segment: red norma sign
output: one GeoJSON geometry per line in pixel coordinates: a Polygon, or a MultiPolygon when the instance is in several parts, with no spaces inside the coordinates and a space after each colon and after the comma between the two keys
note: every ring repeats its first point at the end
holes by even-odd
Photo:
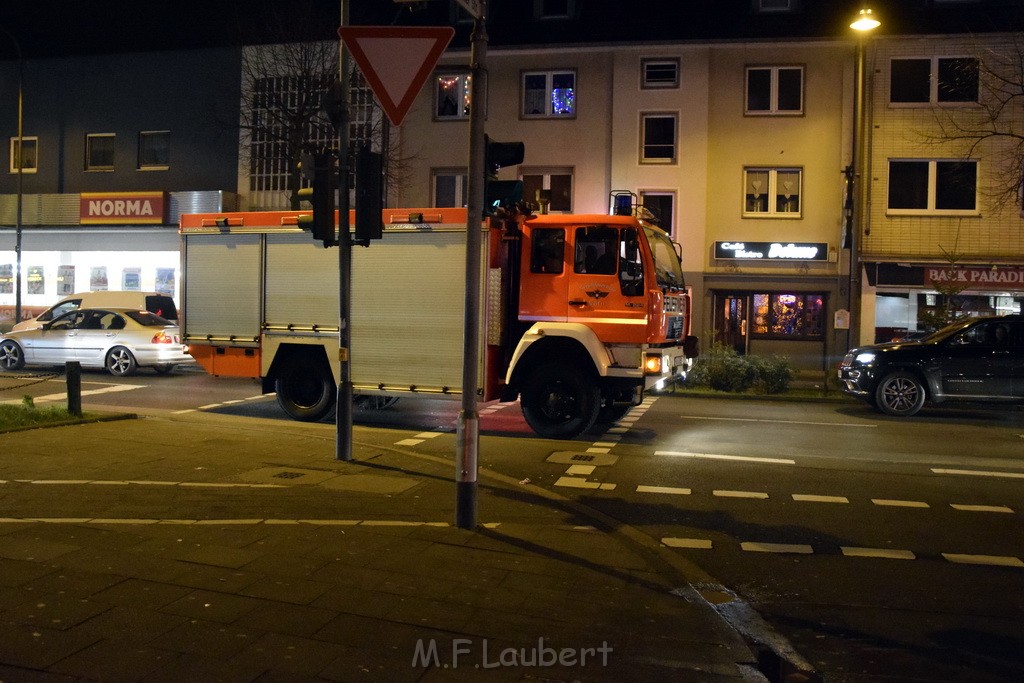
{"type": "Polygon", "coordinates": [[[131,224],[165,224],[166,192],[112,192],[110,193],[80,193],[80,224],[126,225],[131,224]]]}
{"type": "Polygon", "coordinates": [[[338,31],[392,124],[399,126],[454,34],[454,29],[449,27],[342,26],[338,31]]]}

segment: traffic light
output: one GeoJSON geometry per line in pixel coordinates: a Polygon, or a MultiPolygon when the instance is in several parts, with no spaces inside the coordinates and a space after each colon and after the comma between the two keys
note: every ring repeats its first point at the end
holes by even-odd
{"type": "Polygon", "coordinates": [[[325,247],[337,245],[335,219],[335,197],[338,185],[338,176],[334,156],[328,153],[303,154],[299,166],[301,175],[310,182],[310,186],[297,190],[300,201],[309,201],[312,206],[312,215],[301,215],[298,219],[299,226],[311,231],[314,239],[322,240],[325,247]]]}
{"type": "Polygon", "coordinates": [[[523,193],[523,182],[518,180],[496,180],[497,173],[500,168],[521,164],[524,160],[525,152],[524,142],[501,142],[493,141],[485,134],[484,138],[485,144],[484,214],[491,215],[496,207],[512,204],[522,199],[523,193]]]}

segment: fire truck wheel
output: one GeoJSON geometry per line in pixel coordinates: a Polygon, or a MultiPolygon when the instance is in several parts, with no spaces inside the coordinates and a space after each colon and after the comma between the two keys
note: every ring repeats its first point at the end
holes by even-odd
{"type": "Polygon", "coordinates": [[[536,433],[546,438],[571,439],[586,431],[595,423],[600,407],[600,390],[594,378],[574,371],[559,363],[548,363],[533,370],[524,382],[521,397],[522,411],[527,422],[536,433]]]}
{"type": "Polygon", "coordinates": [[[287,414],[296,420],[312,422],[318,421],[331,413],[336,399],[336,388],[329,370],[321,364],[314,363],[300,358],[294,358],[278,375],[275,386],[278,403],[287,414]]]}

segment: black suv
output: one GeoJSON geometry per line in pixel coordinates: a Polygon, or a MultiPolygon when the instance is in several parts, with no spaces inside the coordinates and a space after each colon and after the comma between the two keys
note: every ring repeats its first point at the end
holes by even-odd
{"type": "Polygon", "coordinates": [[[889,415],[909,416],[918,412],[926,402],[939,403],[950,400],[1024,402],[1024,314],[1008,316],[962,319],[920,340],[867,346],[853,349],[845,357],[839,367],[838,374],[845,392],[864,400],[870,405],[889,415]]]}

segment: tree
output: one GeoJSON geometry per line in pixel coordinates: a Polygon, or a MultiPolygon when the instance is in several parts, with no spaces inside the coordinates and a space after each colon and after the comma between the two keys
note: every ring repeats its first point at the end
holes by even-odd
{"type": "Polygon", "coordinates": [[[959,143],[965,159],[984,158],[994,171],[990,174],[993,179],[983,190],[995,208],[1021,203],[1024,184],[1024,44],[1019,33],[1009,37],[990,38],[976,48],[977,59],[962,59],[958,62],[961,73],[953,75],[960,85],[977,81],[980,107],[944,110],[937,116],[940,133],[932,137],[933,141],[959,143]]]}

